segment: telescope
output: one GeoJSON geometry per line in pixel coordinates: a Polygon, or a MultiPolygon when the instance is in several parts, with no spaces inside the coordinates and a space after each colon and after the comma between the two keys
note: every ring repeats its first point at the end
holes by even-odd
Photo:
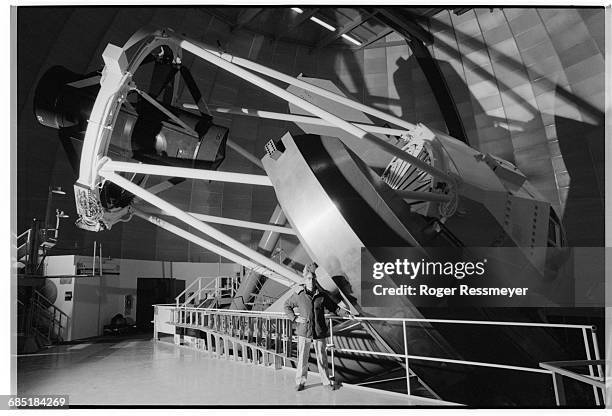
{"type": "MultiPolygon", "coordinates": [[[[196,169],[217,170],[225,158],[228,128],[215,124],[211,115],[201,112],[199,114],[169,105],[173,88],[172,78],[180,71],[192,81],[191,76],[174,64],[168,56],[171,52],[166,51],[162,56],[151,55],[154,66],[148,85],[148,93],[134,90],[126,95],[124,103],[119,109],[108,147],[108,154],[117,160],[135,160],[143,163],[196,169]]],[[[79,74],[61,66],[54,66],[46,71],[40,80],[35,91],[34,106],[35,116],[41,125],[57,129],[73,168],[77,169],[80,150],[75,149],[75,142],[82,145],[94,102],[100,90],[101,72],[79,74]]],[[[133,195],[110,182],[105,182],[100,191],[100,201],[106,212],[127,207],[133,199],[133,195]]],[[[111,222],[93,223],[78,221],[76,225],[81,228],[96,231],[110,227],[111,222]]]]}

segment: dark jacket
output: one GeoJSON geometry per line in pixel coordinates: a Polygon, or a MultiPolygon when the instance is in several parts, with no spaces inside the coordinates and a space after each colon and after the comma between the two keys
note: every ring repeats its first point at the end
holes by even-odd
{"type": "Polygon", "coordinates": [[[348,313],[339,307],[327,294],[315,288],[313,294],[309,295],[303,286],[298,286],[295,291],[286,301],[284,305],[284,311],[288,318],[295,322],[297,317],[294,312],[294,308],[297,308],[298,315],[306,321],[304,322],[299,322],[296,331],[296,335],[314,339],[321,339],[329,336],[325,314],[325,310],[343,316],[348,316],[348,313]]]}

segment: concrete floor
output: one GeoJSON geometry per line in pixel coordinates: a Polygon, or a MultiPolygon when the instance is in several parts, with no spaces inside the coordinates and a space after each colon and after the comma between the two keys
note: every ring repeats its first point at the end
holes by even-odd
{"type": "Polygon", "coordinates": [[[59,346],[42,351],[37,354],[18,357],[18,394],[68,394],[70,403],[74,405],[285,405],[385,405],[408,406],[441,406],[449,403],[424,398],[414,397],[356,386],[345,385],[333,392],[323,389],[317,376],[310,376],[305,391],[299,392],[294,391],[294,370],[285,368],[278,370],[255,365],[209,358],[206,353],[166,343],[149,340],[118,340],[114,341],[59,346]]]}

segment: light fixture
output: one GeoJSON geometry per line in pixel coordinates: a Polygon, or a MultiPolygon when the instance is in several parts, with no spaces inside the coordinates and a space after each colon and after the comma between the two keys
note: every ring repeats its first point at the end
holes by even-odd
{"type": "Polygon", "coordinates": [[[63,210],[62,211],[56,210],[57,216],[59,218],[69,218],[69,215],[65,214],[63,210]]]}
{"type": "Polygon", "coordinates": [[[300,8],[294,7],[290,9],[300,14],[304,13],[302,12],[304,11],[300,8]]]}
{"type": "Polygon", "coordinates": [[[313,16],[309,18],[311,19],[310,20],[331,31],[335,31],[336,29],[336,28],[321,20],[313,16]]]}
{"type": "Polygon", "coordinates": [[[361,42],[360,42],[357,40],[348,35],[344,34],[342,34],[341,37],[358,46],[361,46],[361,42]]]}
{"type": "Polygon", "coordinates": [[[51,190],[52,193],[62,195],[66,195],[66,192],[62,190],[61,186],[56,188],[51,190]]]}

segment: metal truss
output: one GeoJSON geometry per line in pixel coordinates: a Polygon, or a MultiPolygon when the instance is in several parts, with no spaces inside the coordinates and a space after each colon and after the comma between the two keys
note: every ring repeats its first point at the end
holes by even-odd
{"type": "MultiPolygon", "coordinates": [[[[89,118],[80,163],[79,177],[75,187],[77,208],[82,220],[93,230],[98,230],[128,216],[135,215],[224,257],[289,286],[301,281],[301,277],[292,270],[276,262],[209,225],[215,223],[294,234],[290,228],[186,212],[164,200],[152,192],[121,176],[118,172],[239,183],[261,186],[273,186],[267,176],[145,164],[111,160],[107,155],[117,115],[130,92],[135,91],[174,121],[189,134],[194,134],[192,129],[136,86],[132,77],[147,56],[162,46],[169,47],[178,58],[186,51],[253,84],[282,99],[310,113],[311,117],[237,108],[214,108],[214,112],[236,114],[337,127],[360,139],[368,141],[384,152],[403,160],[451,187],[456,186],[460,180],[455,174],[441,170],[404,151],[395,145],[378,137],[375,133],[406,138],[413,136],[423,136],[428,131],[423,125],[416,125],[389,114],[248,60],[218,51],[214,48],[179,35],[168,29],[156,30],[143,29],[132,36],[122,48],[110,43],[102,53],[105,65],[100,82],[101,87],[89,118]],[[163,220],[143,208],[131,206],[111,212],[101,206],[99,191],[105,181],[109,181],[132,193],[135,197],[156,207],[161,215],[170,215],[232,250],[197,236],[163,220]],[[298,87],[325,98],[371,115],[396,126],[391,128],[349,122],[291,93],[256,74],[261,74],[278,81],[298,87]]],[[[436,201],[449,199],[432,193],[420,192],[405,197],[436,201]]],[[[240,147],[237,152],[255,163],[260,160],[240,147]]],[[[185,104],[186,108],[194,108],[192,104],[185,104]]]]}

